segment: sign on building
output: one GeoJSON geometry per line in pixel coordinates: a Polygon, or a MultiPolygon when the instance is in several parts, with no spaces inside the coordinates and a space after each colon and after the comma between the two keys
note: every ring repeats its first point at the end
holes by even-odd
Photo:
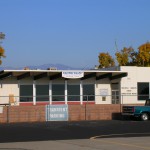
{"type": "Polygon", "coordinates": [[[46,121],[68,121],[68,105],[46,105],[46,121]]]}
{"type": "Polygon", "coordinates": [[[108,89],[100,89],[99,92],[100,90],[100,95],[103,96],[108,96],[108,89]]]}
{"type": "Polygon", "coordinates": [[[0,113],[3,113],[3,108],[4,107],[0,106],[0,113]]]}
{"type": "Polygon", "coordinates": [[[76,78],[74,79],[79,78],[85,77],[84,76],[84,72],[82,71],[63,71],[62,73],[62,77],[67,78],[73,78],[71,79],[76,78]]]}

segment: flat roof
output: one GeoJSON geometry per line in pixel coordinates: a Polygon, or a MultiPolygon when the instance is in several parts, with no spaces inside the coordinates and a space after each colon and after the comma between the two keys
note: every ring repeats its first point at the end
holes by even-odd
{"type": "Polygon", "coordinates": [[[0,72],[73,72],[77,71],[88,72],[113,72],[111,73],[115,72],[119,72],[118,73],[120,72],[121,73],[125,71],[119,71],[105,70],[43,70],[37,69],[35,70],[1,70],[0,72]]]}
{"type": "Polygon", "coordinates": [[[37,69],[39,70],[4,70],[0,71],[0,80],[2,80],[6,78],[12,77],[12,76],[17,78],[17,80],[21,80],[21,79],[29,77],[33,77],[34,80],[41,79],[39,78],[49,77],[51,80],[59,78],[63,78],[62,75],[63,72],[83,72],[84,76],[85,77],[81,77],[81,81],[82,80],[94,77],[98,80],[106,78],[112,79],[116,79],[124,77],[126,77],[128,73],[124,71],[119,71],[103,70],[41,70],[37,69]]]}

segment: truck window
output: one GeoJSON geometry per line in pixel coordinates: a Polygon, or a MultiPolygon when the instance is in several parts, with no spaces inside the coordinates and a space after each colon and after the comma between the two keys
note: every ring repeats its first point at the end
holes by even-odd
{"type": "Polygon", "coordinates": [[[147,101],[146,99],[145,106],[150,106],[150,99],[148,99],[147,101]]]}

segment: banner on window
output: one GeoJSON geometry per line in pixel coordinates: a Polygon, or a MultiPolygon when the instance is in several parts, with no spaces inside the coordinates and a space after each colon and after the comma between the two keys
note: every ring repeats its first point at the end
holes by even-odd
{"type": "Polygon", "coordinates": [[[80,78],[84,77],[84,72],[82,71],[63,71],[62,73],[62,77],[67,78],[80,78]]]}
{"type": "Polygon", "coordinates": [[[68,105],[46,105],[46,121],[68,121],[68,105]]]}

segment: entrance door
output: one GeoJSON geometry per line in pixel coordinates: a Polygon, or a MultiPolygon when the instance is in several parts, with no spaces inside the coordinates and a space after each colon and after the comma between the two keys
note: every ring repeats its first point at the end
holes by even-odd
{"type": "Polygon", "coordinates": [[[112,104],[119,104],[120,100],[119,102],[119,90],[112,90],[112,104]]]}

